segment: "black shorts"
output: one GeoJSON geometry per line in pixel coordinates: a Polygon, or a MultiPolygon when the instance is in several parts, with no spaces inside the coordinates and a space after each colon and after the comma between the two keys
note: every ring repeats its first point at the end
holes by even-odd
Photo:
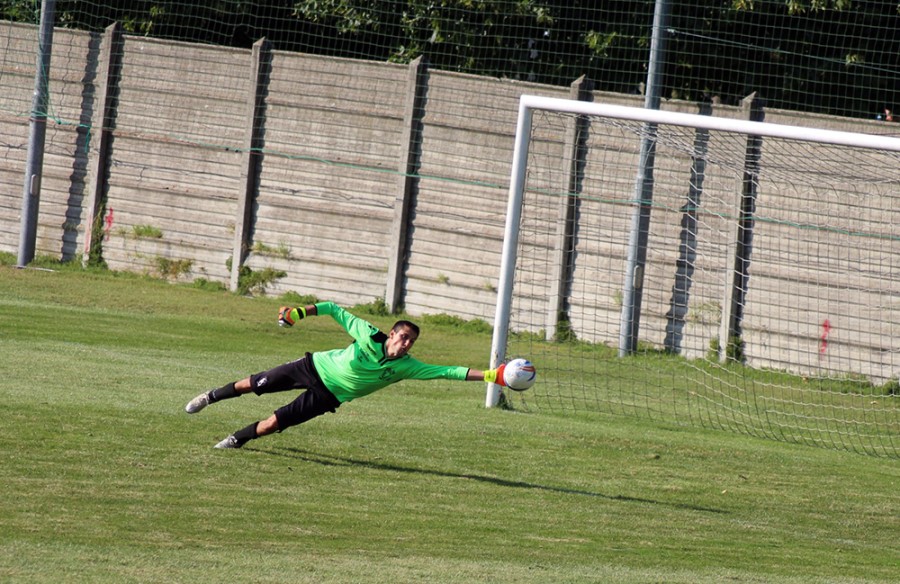
{"type": "Polygon", "coordinates": [[[341,403],[325,386],[315,368],[311,354],[307,353],[305,357],[250,376],[252,390],[258,395],[298,389],[307,389],[294,400],[274,412],[278,422],[279,431],[302,423],[326,413],[333,413],[341,403]]]}

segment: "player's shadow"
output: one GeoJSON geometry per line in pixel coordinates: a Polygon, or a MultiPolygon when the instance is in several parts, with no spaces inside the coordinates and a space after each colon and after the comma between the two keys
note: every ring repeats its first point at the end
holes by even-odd
{"type": "Polygon", "coordinates": [[[296,459],[325,466],[354,466],[377,470],[416,474],[423,474],[443,477],[473,480],[511,488],[548,491],[564,494],[601,498],[610,500],[657,505],[681,509],[721,514],[728,514],[725,510],[686,503],[669,502],[639,497],[620,495],[610,495],[586,490],[552,486],[469,473],[457,473],[419,467],[410,467],[381,462],[322,454],[288,447],[275,450],[250,448],[259,452],[296,459]]]}

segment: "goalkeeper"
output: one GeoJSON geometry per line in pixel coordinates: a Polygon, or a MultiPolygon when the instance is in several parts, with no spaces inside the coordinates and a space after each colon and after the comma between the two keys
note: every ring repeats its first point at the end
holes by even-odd
{"type": "Polygon", "coordinates": [[[424,363],[407,354],[419,336],[419,326],[405,320],[397,321],[387,334],[332,302],[321,302],[301,308],[281,307],[278,320],[280,325],[290,327],[303,318],[318,315],[329,315],[343,327],[355,341],[346,348],[307,354],[301,358],[199,395],[184,406],[187,414],[197,413],[210,404],[251,392],[258,395],[297,389],[306,389],[296,399],[277,410],[267,419],[251,423],[216,444],[215,448],[240,448],[249,441],[305,422],[320,415],[335,411],[341,404],[369,394],[404,379],[447,379],[465,381],[484,381],[503,385],[503,365],[495,369],[482,371],[459,366],[443,366],[424,363]]]}

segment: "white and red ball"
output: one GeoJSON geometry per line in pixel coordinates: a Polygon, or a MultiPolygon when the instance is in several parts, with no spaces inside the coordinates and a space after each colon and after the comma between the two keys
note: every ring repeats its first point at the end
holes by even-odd
{"type": "Polygon", "coordinates": [[[536,368],[529,360],[522,358],[517,358],[510,361],[505,365],[503,373],[505,385],[512,389],[518,391],[523,391],[532,387],[536,380],[536,368]]]}

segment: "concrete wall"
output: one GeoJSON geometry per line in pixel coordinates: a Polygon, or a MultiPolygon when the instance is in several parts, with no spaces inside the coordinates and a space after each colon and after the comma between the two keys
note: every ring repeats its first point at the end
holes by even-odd
{"type": "MultiPolygon", "coordinates": [[[[59,29],[55,32],[51,76],[52,118],[48,126],[37,252],[64,259],[81,258],[99,223],[104,258],[112,269],[157,272],[181,260],[190,268],[177,278],[234,282],[228,264],[236,254],[254,271],[273,268],[288,274],[268,288],[272,295],[292,290],[351,305],[383,298],[413,314],[445,313],[466,318],[493,319],[519,95],[536,94],[641,106],[644,98],[475,77],[406,66],[336,59],[276,51],[259,43],[253,51],[135,38],[114,30],[92,34],[59,29]]],[[[875,198],[885,209],[847,203],[846,190],[822,201],[784,187],[760,185],[759,213],[784,221],[756,225],[751,281],[743,324],[750,364],[806,371],[824,365],[808,361],[817,352],[822,318],[832,318],[836,330],[855,330],[827,369],[883,378],[897,374],[892,345],[900,320],[896,272],[885,258],[900,257],[894,235],[897,182],[889,182],[875,198]],[[824,213],[855,218],[802,242],[788,226],[824,213]],[[873,250],[849,249],[846,231],[874,224],[883,236],[873,250]],[[800,294],[814,308],[786,310],[800,294]],[[871,306],[882,306],[879,314],[863,314],[871,306]]],[[[723,291],[729,284],[740,189],[735,175],[708,170],[702,192],[704,211],[695,248],[690,295],[678,289],[679,265],[684,264],[685,200],[691,186],[691,156],[678,154],[657,159],[657,187],[646,276],[642,340],[692,356],[703,355],[720,331],[723,291]]],[[[608,136],[588,144],[573,243],[562,303],[579,339],[616,344],[637,160],[633,147],[610,154],[628,140],[608,136]]],[[[0,252],[17,251],[37,29],[0,22],[0,252]]],[[[517,297],[516,307],[554,315],[559,302],[560,238],[553,230],[525,242],[536,252],[524,255],[521,276],[531,279],[528,299],[517,297]]],[[[535,170],[534,180],[562,193],[568,189],[572,129],[543,128],[542,147],[554,152],[557,167],[535,170]]],[[[875,133],[891,132],[890,124],[769,111],[766,121],[875,133]]],[[[525,209],[528,225],[558,225],[567,212],[565,199],[525,209]]],[[[747,119],[746,109],[713,106],[711,115],[747,119]]],[[[787,154],[765,151],[762,165],[777,169],[787,154]]],[[[698,105],[667,101],[663,109],[696,113],[698,105]]]]}
{"type": "Polygon", "coordinates": [[[105,216],[113,218],[103,245],[103,256],[112,270],[155,271],[161,258],[192,261],[187,278],[203,277],[217,281],[228,281],[227,259],[231,256],[237,198],[241,187],[241,151],[245,130],[246,97],[252,94],[247,51],[162,42],[125,36],[116,106],[105,182],[105,216]]]}
{"type": "MultiPolygon", "coordinates": [[[[53,57],[51,77],[52,103],[47,126],[41,187],[41,202],[36,247],[39,252],[58,257],[75,257],[82,243],[80,227],[84,220],[84,193],[87,168],[86,154],[92,121],[93,95],[83,90],[93,85],[100,40],[98,35],[80,34],[58,29],[58,47],[53,57]]],[[[29,133],[29,118],[33,94],[37,39],[37,28],[0,22],[0,127],[0,251],[14,252],[18,249],[25,170],[29,133]]]]}
{"type": "Polygon", "coordinates": [[[395,170],[405,146],[403,139],[404,104],[407,90],[407,67],[322,58],[274,51],[266,112],[265,152],[256,204],[253,243],[247,265],[256,270],[271,266],[289,274],[272,288],[273,294],[291,290],[349,304],[384,298],[397,184],[395,170]]]}

